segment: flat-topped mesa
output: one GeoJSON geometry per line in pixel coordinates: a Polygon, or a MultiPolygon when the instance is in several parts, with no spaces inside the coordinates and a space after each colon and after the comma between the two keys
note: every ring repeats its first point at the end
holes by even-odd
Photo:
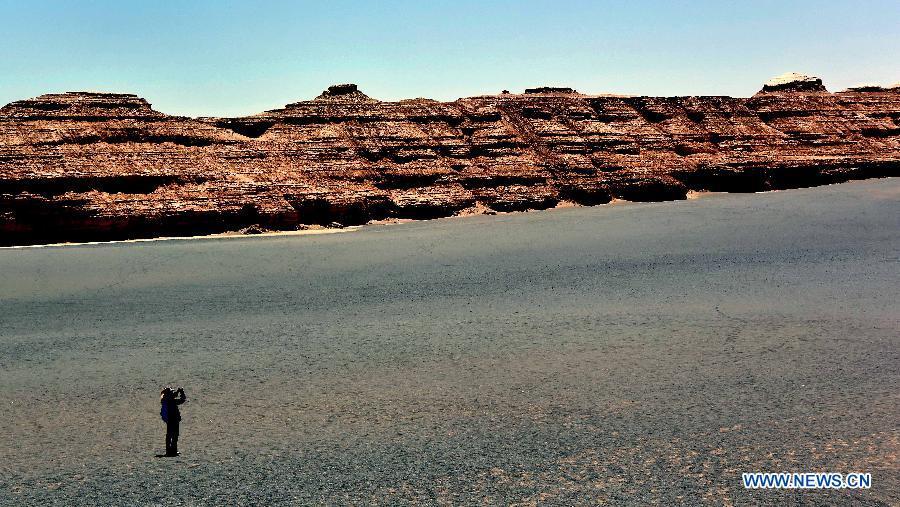
{"type": "Polygon", "coordinates": [[[860,93],[884,92],[893,93],[900,93],[900,83],[889,86],[883,86],[875,84],[862,84],[850,87],[840,93],[851,93],[855,92],[860,93]]]}
{"type": "Polygon", "coordinates": [[[792,92],[828,92],[820,78],[794,72],[790,72],[773,78],[766,82],[759,93],[792,92]]]}
{"type": "Polygon", "coordinates": [[[531,88],[525,89],[525,94],[548,94],[571,95],[577,95],[578,93],[575,89],[568,87],[562,87],[540,86],[542,87],[531,88]]]}
{"type": "Polygon", "coordinates": [[[0,109],[0,115],[24,119],[31,118],[35,119],[56,118],[60,119],[83,118],[113,118],[163,116],[163,114],[153,110],[150,103],[146,100],[134,94],[95,92],[85,92],[81,91],[56,94],[46,94],[35,98],[12,102],[0,109]]]}
{"type": "Polygon", "coordinates": [[[327,93],[333,96],[342,95],[347,95],[359,91],[357,85],[352,83],[348,83],[346,84],[340,84],[329,86],[326,92],[327,93]]]}
{"type": "Polygon", "coordinates": [[[349,83],[347,84],[339,84],[330,86],[313,100],[317,101],[344,102],[353,102],[374,103],[379,101],[368,96],[359,90],[356,84],[349,83]]]}

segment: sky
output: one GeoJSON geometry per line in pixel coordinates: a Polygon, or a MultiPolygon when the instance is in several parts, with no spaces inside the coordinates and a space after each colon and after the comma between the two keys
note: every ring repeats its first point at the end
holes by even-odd
{"type": "Polygon", "coordinates": [[[314,97],[332,83],[354,82],[368,95],[384,100],[423,97],[445,100],[544,85],[570,86],[584,93],[616,93],[650,95],[753,95],[767,79],[792,70],[821,77],[831,92],[862,83],[892,84],[900,81],[900,0],[608,1],[471,1],[467,0],[367,1],[320,0],[316,1],[76,1],[0,0],[0,104],[53,92],[84,90],[137,93],[164,113],[194,116],[229,116],[248,115],[314,97]]]}

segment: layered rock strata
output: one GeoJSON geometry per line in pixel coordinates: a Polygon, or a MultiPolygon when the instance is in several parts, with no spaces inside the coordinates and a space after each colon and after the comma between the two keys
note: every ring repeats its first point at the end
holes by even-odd
{"type": "Polygon", "coordinates": [[[428,219],[466,212],[515,211],[553,207],[563,200],[590,206],[615,200],[648,201],[684,199],[689,190],[744,192],[800,187],[900,174],[900,89],[867,86],[830,94],[817,78],[791,74],[772,81],[752,98],[587,96],[568,88],[537,87],[522,95],[508,93],[442,102],[420,98],[387,103],[370,98],[351,84],[332,86],[315,100],[292,103],[283,108],[241,118],[190,118],[162,114],[136,95],[82,92],[46,95],[0,107],[0,245],[217,233],[245,228],[292,229],[304,224],[360,224],[386,218],[428,219]]]}

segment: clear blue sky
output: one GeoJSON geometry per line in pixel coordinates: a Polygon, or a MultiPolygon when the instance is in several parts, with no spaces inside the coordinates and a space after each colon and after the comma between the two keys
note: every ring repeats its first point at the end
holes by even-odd
{"type": "Polygon", "coordinates": [[[369,95],[386,100],[423,96],[445,100],[547,84],[571,86],[586,93],[604,92],[661,95],[709,94],[752,95],[768,77],[790,71],[819,75],[833,92],[861,82],[888,84],[900,81],[900,1],[799,0],[709,1],[471,1],[467,0],[371,1],[320,0],[316,1],[72,1],[0,0],[0,104],[49,92],[95,90],[138,93],[161,111],[189,115],[246,115],[315,96],[331,83],[355,82],[369,95]]]}

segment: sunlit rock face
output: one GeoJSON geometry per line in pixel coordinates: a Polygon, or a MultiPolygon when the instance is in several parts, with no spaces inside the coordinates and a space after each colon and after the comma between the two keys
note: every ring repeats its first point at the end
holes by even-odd
{"type": "Polygon", "coordinates": [[[306,224],[360,224],[384,218],[427,219],[468,212],[519,211],[551,207],[565,201],[591,206],[617,199],[648,201],[683,199],[689,190],[745,192],[818,185],[860,178],[897,175],[900,168],[900,95],[897,88],[868,86],[831,94],[816,77],[796,76],[769,81],[754,98],[589,96],[564,87],[540,87],[523,94],[503,93],[442,102],[420,98],[387,103],[367,96],[353,84],[334,85],[315,99],[242,118],[189,118],[162,114],[137,95],[82,92],[46,95],[0,107],[0,244],[13,244],[200,234],[242,229],[252,225],[267,229],[290,229],[306,224]]]}

